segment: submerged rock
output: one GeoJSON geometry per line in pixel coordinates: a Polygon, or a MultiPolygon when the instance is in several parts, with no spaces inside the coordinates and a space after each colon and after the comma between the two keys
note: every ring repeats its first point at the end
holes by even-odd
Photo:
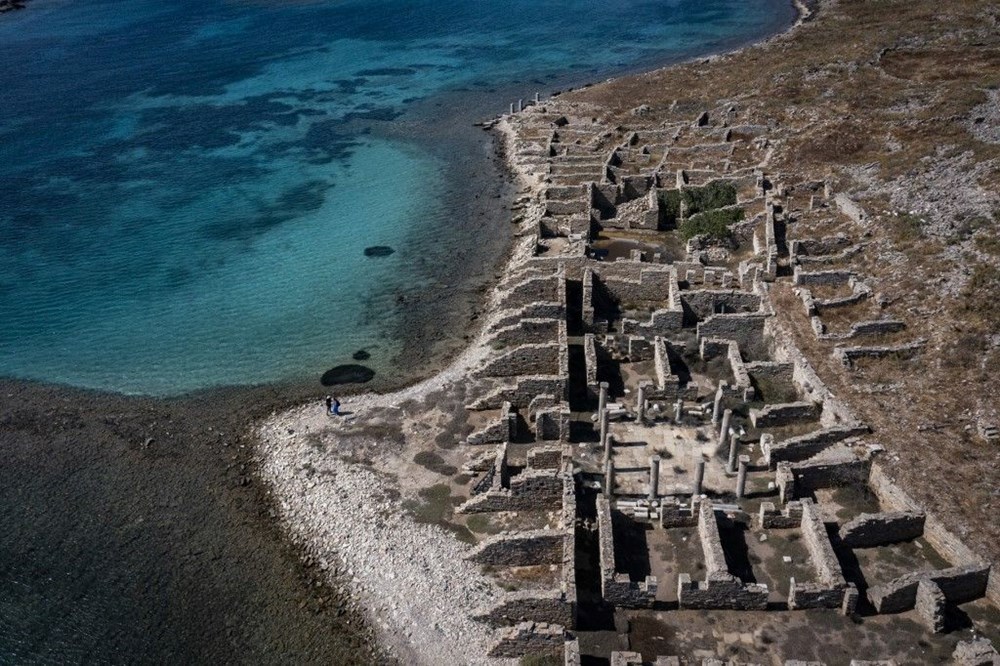
{"type": "Polygon", "coordinates": [[[365,383],[371,380],[375,375],[375,371],[365,366],[357,364],[346,364],[333,367],[324,373],[321,378],[321,384],[325,386],[353,383],[365,383]]]}
{"type": "Polygon", "coordinates": [[[372,246],[365,248],[364,255],[370,257],[384,257],[392,254],[396,251],[389,246],[376,245],[378,246],[372,246]]]}
{"type": "Polygon", "coordinates": [[[354,352],[352,356],[353,360],[358,360],[360,361],[367,360],[371,357],[370,353],[363,349],[354,352]]]}

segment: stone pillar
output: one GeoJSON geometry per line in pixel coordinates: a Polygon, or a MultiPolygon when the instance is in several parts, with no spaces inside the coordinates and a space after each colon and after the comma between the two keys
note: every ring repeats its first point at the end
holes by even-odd
{"type": "Polygon", "coordinates": [[[702,489],[706,463],[703,461],[699,461],[696,466],[694,485],[692,494],[696,497],[702,494],[702,489]]]}
{"type": "Polygon", "coordinates": [[[682,419],[683,411],[683,400],[678,399],[674,406],[674,417],[675,423],[680,424],[682,419]]]}
{"type": "Polygon", "coordinates": [[[727,473],[732,474],[736,472],[736,467],[738,446],[739,436],[734,432],[730,437],[730,445],[727,464],[727,473]]]}
{"type": "Polygon", "coordinates": [[[534,96],[534,101],[536,105],[539,104],[540,100],[540,93],[538,92],[536,92],[534,96]]]}
{"type": "Polygon", "coordinates": [[[514,103],[512,102],[509,107],[509,113],[512,114],[514,113],[514,103]]]}
{"type": "Polygon", "coordinates": [[[815,196],[811,195],[809,199],[809,203],[808,208],[809,211],[813,211],[815,208],[815,196]]]}
{"type": "Polygon", "coordinates": [[[608,432],[608,409],[604,409],[600,413],[599,420],[600,446],[606,450],[606,456],[609,449],[608,440],[609,439],[608,432]]]}
{"type": "Polygon", "coordinates": [[[607,435],[604,445],[604,460],[611,460],[612,456],[614,439],[612,435],[607,435]]]}
{"type": "Polygon", "coordinates": [[[517,111],[520,112],[523,110],[523,99],[519,99],[517,105],[517,111]]]}
{"type": "Polygon", "coordinates": [[[605,409],[607,401],[609,385],[608,382],[601,382],[599,385],[599,395],[598,414],[602,413],[605,409]]]}
{"type": "Polygon", "coordinates": [[[646,397],[646,387],[645,383],[639,384],[636,407],[637,422],[641,424],[645,419],[646,397]]]}
{"type": "Polygon", "coordinates": [[[721,426],[718,437],[718,447],[721,448],[726,442],[730,428],[732,416],[732,409],[725,409],[723,414],[721,426]]]}
{"type": "Polygon", "coordinates": [[[716,393],[714,401],[712,417],[712,425],[717,426],[722,413],[722,405],[725,382],[720,380],[716,393]]]}
{"type": "Polygon", "coordinates": [[[604,472],[604,493],[606,497],[611,498],[613,493],[614,477],[613,462],[609,459],[605,461],[604,472]]]}
{"type": "Polygon", "coordinates": [[[648,493],[648,500],[655,500],[658,496],[659,475],[661,458],[658,456],[651,456],[649,462],[650,477],[648,493]]]}
{"type": "Polygon", "coordinates": [[[747,474],[749,463],[749,456],[745,455],[741,455],[739,458],[739,465],[737,481],[736,494],[737,498],[744,498],[745,493],[747,474]]]}

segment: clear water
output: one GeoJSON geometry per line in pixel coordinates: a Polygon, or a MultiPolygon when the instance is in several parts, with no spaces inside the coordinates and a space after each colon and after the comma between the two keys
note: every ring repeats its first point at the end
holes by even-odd
{"type": "MultiPolygon", "coordinates": [[[[400,292],[447,288],[430,280],[421,264],[421,239],[449,249],[470,241],[469,228],[448,224],[464,212],[440,193],[456,168],[405,128],[409,111],[455,89],[482,91],[480,107],[468,109],[469,119],[505,110],[510,98],[491,91],[522,89],[524,98],[561,80],[588,78],[702,53],[771,33],[789,22],[793,13],[787,0],[297,0],[92,0],[33,0],[28,9],[0,17],[0,227],[0,374],[133,393],[164,395],[221,385],[266,383],[316,377],[360,348],[373,349],[376,369],[399,351],[400,292]],[[398,250],[387,258],[365,258],[363,249],[384,244],[398,250]]],[[[467,269],[459,251],[443,253],[459,272],[467,269]]]]}

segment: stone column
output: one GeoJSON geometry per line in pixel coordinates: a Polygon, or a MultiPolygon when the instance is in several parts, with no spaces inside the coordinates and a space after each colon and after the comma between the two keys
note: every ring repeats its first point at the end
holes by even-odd
{"type": "Polygon", "coordinates": [[[614,438],[610,434],[605,438],[604,449],[604,460],[611,460],[613,451],[613,446],[614,438]]]}
{"type": "Polygon", "coordinates": [[[661,458],[657,455],[650,457],[649,463],[650,477],[648,493],[648,500],[655,500],[658,496],[658,488],[660,464],[661,458]]]}
{"type": "Polygon", "coordinates": [[[608,444],[609,437],[608,432],[608,410],[606,408],[600,412],[599,421],[600,446],[605,449],[606,455],[610,448],[608,444]]]}
{"type": "Polygon", "coordinates": [[[721,448],[726,442],[730,428],[732,416],[732,409],[725,409],[723,414],[721,426],[718,437],[718,447],[721,448]]]}
{"type": "Polygon", "coordinates": [[[714,401],[712,417],[712,425],[717,426],[722,413],[722,405],[725,382],[720,379],[714,401]]]}
{"type": "Polygon", "coordinates": [[[538,92],[536,92],[534,96],[534,101],[536,105],[539,104],[540,100],[540,93],[538,92]]]}
{"type": "Polygon", "coordinates": [[[745,493],[747,474],[749,463],[749,456],[745,455],[741,455],[739,458],[739,465],[736,492],[737,498],[744,498],[745,493]]]}
{"type": "Polygon", "coordinates": [[[605,409],[607,401],[609,385],[608,382],[601,382],[599,385],[599,395],[598,414],[602,413],[605,409]]]}
{"type": "Polygon", "coordinates": [[[517,105],[517,111],[520,112],[523,110],[523,99],[519,99],[517,105]]]}
{"type": "Polygon", "coordinates": [[[636,407],[637,422],[641,424],[645,419],[646,397],[646,387],[645,383],[639,384],[636,407]]]}
{"type": "Polygon", "coordinates": [[[683,409],[683,399],[678,399],[674,406],[674,417],[675,423],[680,424],[682,419],[683,409]]]}
{"type": "Polygon", "coordinates": [[[614,471],[612,462],[609,458],[605,463],[604,470],[604,493],[606,497],[611,498],[613,493],[614,471]]]}
{"type": "Polygon", "coordinates": [[[727,473],[732,474],[736,472],[736,468],[738,445],[739,436],[734,432],[730,437],[730,445],[727,466],[727,473]]]}
{"type": "Polygon", "coordinates": [[[702,489],[706,463],[703,461],[699,461],[696,467],[694,485],[692,494],[696,497],[702,494],[702,489]]]}

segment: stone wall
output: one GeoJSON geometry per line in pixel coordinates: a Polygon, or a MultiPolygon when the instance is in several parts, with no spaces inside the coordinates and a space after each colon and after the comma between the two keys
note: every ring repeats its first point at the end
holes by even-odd
{"type": "Polygon", "coordinates": [[[563,590],[525,590],[507,593],[498,602],[472,617],[476,620],[497,627],[508,626],[527,621],[545,623],[567,627],[571,626],[573,621],[573,608],[563,590]]]}
{"type": "Polygon", "coordinates": [[[821,488],[836,487],[855,484],[863,481],[867,477],[870,460],[856,458],[842,461],[809,460],[790,464],[789,470],[793,476],[796,496],[821,488]]]}
{"type": "Polygon", "coordinates": [[[761,529],[769,529],[774,528],[781,529],[796,528],[800,526],[802,519],[802,506],[800,502],[796,501],[791,501],[787,503],[783,510],[777,510],[775,505],[771,502],[765,502],[761,503],[758,515],[758,523],[761,529]]]}
{"type": "Polygon", "coordinates": [[[819,418],[820,412],[819,406],[812,402],[801,401],[791,403],[769,404],[759,409],[750,409],[750,420],[755,428],[779,427],[803,421],[815,420],[819,418]]]}
{"type": "Polygon", "coordinates": [[[803,536],[803,542],[810,555],[811,560],[816,571],[818,581],[825,585],[832,586],[842,586],[846,584],[841,567],[832,546],[825,525],[821,519],[816,506],[810,499],[804,497],[801,501],[802,509],[801,529],[803,536]]]}
{"type": "Polygon", "coordinates": [[[510,402],[505,401],[501,407],[499,418],[480,430],[473,433],[465,440],[468,445],[478,445],[510,442],[517,434],[517,413],[513,410],[510,402]]]}
{"type": "Polygon", "coordinates": [[[766,610],[767,606],[768,589],[766,585],[756,584],[744,584],[737,577],[725,572],[717,572],[707,576],[705,581],[692,582],[690,575],[685,573],[679,574],[678,585],[678,593],[679,607],[685,609],[758,610],[766,610]]]}
{"type": "Polygon", "coordinates": [[[947,600],[939,586],[932,580],[925,578],[920,581],[917,587],[915,606],[918,615],[929,630],[935,633],[942,633],[945,628],[945,613],[947,600]]]}
{"type": "Polygon", "coordinates": [[[678,600],[680,608],[699,609],[763,610],[767,607],[768,589],[766,585],[746,584],[728,571],[716,516],[711,502],[706,501],[700,503],[698,511],[698,532],[703,554],[706,573],[706,580],[693,582],[689,574],[680,574],[678,582],[678,600]]]}
{"type": "Polygon", "coordinates": [[[497,487],[495,483],[488,491],[470,498],[456,510],[460,513],[468,513],[533,510],[550,510],[558,506],[562,498],[562,481],[560,472],[549,470],[533,470],[529,468],[510,478],[509,487],[497,487]]]}
{"type": "Polygon", "coordinates": [[[560,320],[545,318],[522,318],[515,323],[495,331],[489,340],[489,344],[496,347],[503,347],[530,344],[538,344],[557,340],[560,320]]]}
{"type": "Polygon", "coordinates": [[[687,504],[676,498],[662,498],[660,508],[660,525],[665,528],[684,527],[692,527],[697,525],[700,514],[697,508],[700,498],[692,497],[691,504],[687,504]]]}
{"type": "Polygon", "coordinates": [[[763,334],[766,316],[761,314],[716,314],[697,324],[697,335],[699,339],[706,337],[734,340],[739,344],[741,351],[751,360],[764,354],[763,334]]]}
{"type": "Polygon", "coordinates": [[[681,300],[699,320],[703,320],[715,314],[724,313],[754,313],[760,310],[760,296],[752,293],[734,290],[693,290],[680,292],[681,300]]]}
{"type": "Polygon", "coordinates": [[[510,309],[518,309],[538,302],[555,303],[565,302],[565,290],[563,273],[560,269],[554,275],[546,276],[531,276],[511,286],[510,290],[503,300],[503,308],[510,309]],[[562,289],[559,288],[562,282],[562,289]]]}
{"type": "Polygon", "coordinates": [[[856,426],[832,426],[777,442],[771,437],[761,437],[761,444],[764,455],[765,463],[773,468],[779,461],[800,461],[805,460],[848,438],[862,435],[868,432],[868,428],[856,426]]]}
{"type": "Polygon", "coordinates": [[[539,446],[531,449],[527,455],[527,466],[534,469],[561,469],[563,460],[563,450],[561,446],[539,446]]]}
{"type": "Polygon", "coordinates": [[[597,515],[602,596],[607,602],[617,606],[634,608],[649,607],[654,603],[657,590],[657,579],[650,575],[642,582],[632,582],[627,574],[619,574],[616,570],[611,502],[602,494],[597,497],[597,515]]]}
{"type": "Polygon", "coordinates": [[[489,330],[494,333],[511,326],[516,326],[521,320],[528,319],[566,320],[566,309],[564,304],[556,302],[538,302],[529,304],[519,308],[507,310],[502,310],[498,318],[490,325],[489,330]]]}
{"type": "Polygon", "coordinates": [[[527,655],[560,657],[564,655],[565,630],[562,626],[545,623],[529,622],[521,622],[516,626],[502,631],[497,642],[489,651],[488,656],[502,658],[517,658],[527,655]]]}
{"type": "Polygon", "coordinates": [[[916,572],[906,574],[882,585],[870,587],[867,592],[868,599],[879,613],[892,613],[901,612],[914,608],[916,602],[918,585],[922,579],[929,579],[936,583],[948,602],[957,604],[975,600],[985,596],[989,575],[989,564],[982,563],[949,568],[941,570],[916,572]]]}
{"type": "Polygon", "coordinates": [[[567,377],[559,375],[528,375],[517,378],[511,383],[499,387],[467,407],[474,410],[500,409],[504,402],[510,402],[515,408],[527,408],[536,396],[547,394],[556,396],[561,400],[566,399],[567,377]]]}
{"type": "Polygon", "coordinates": [[[621,319],[621,330],[624,335],[641,335],[645,337],[666,336],[676,333],[683,328],[684,316],[683,309],[654,309],[648,321],[642,321],[626,318],[621,319]]]}
{"type": "Polygon", "coordinates": [[[529,344],[520,346],[503,353],[489,362],[481,369],[476,372],[477,377],[505,377],[534,374],[558,374],[560,370],[560,343],[547,343],[545,344],[529,344]]]}
{"type": "Polygon", "coordinates": [[[809,272],[802,270],[800,266],[796,266],[794,270],[793,283],[797,286],[822,285],[829,285],[833,286],[842,285],[847,285],[854,276],[853,271],[835,269],[829,270],[809,272]]]}
{"type": "Polygon", "coordinates": [[[466,555],[466,559],[479,564],[502,566],[529,566],[533,565],[561,563],[563,558],[563,549],[564,531],[554,529],[539,529],[520,532],[506,532],[491,536],[485,539],[466,555]]]}
{"type": "Polygon", "coordinates": [[[922,535],[924,530],[925,516],[922,512],[903,511],[905,512],[863,513],[840,527],[840,540],[849,548],[863,548],[880,546],[914,539],[922,535]]]}

